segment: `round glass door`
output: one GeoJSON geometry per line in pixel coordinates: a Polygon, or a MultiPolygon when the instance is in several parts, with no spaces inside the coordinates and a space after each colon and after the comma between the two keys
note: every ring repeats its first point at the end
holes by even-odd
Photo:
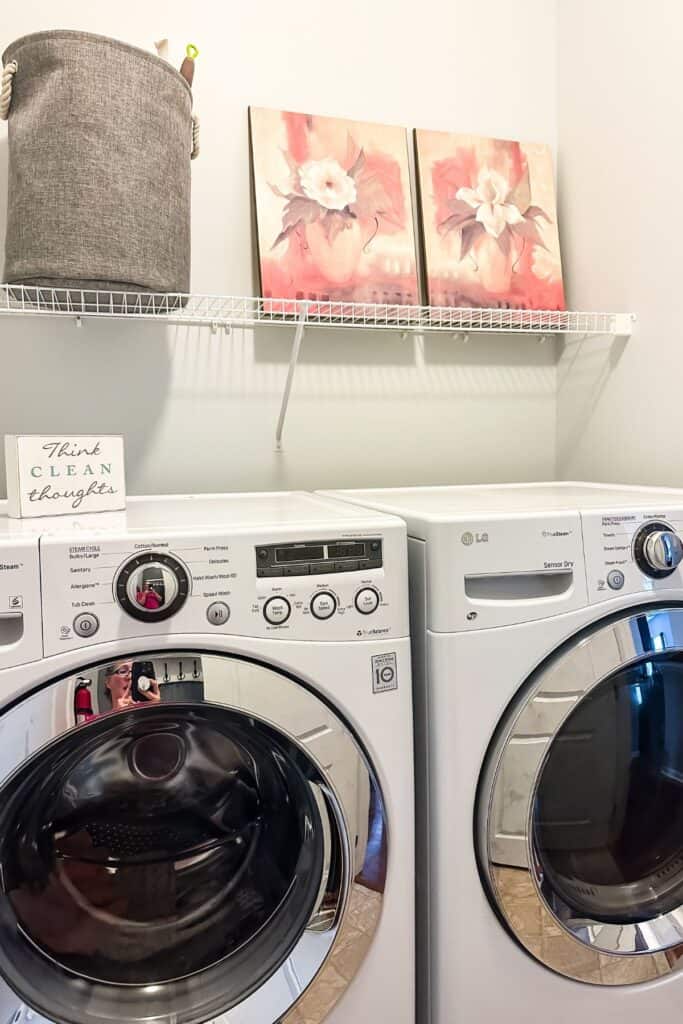
{"type": "Polygon", "coordinates": [[[645,922],[683,906],[683,653],[669,654],[658,654],[612,674],[585,697],[558,730],[542,767],[535,794],[533,817],[533,846],[544,887],[563,900],[576,916],[617,924],[645,922]]]}
{"type": "Polygon", "coordinates": [[[132,714],[111,716],[51,746],[27,766],[0,810],[0,846],[8,914],[14,913],[20,932],[47,957],[71,973],[105,983],[155,985],[196,974],[231,956],[230,986],[234,1002],[270,974],[294,945],[309,920],[321,884],[324,854],[324,833],[320,814],[300,756],[274,731],[223,708],[161,703],[132,714]]]}
{"type": "Polygon", "coordinates": [[[683,950],[683,608],[675,607],[631,613],[582,636],[541,667],[513,703],[490,748],[480,781],[477,810],[479,864],[488,895],[511,933],[528,952],[559,973],[595,984],[628,984],[652,980],[678,968],[683,950]]]}
{"type": "Polygon", "coordinates": [[[22,999],[48,1018],[86,1024],[154,1019],[181,1024],[211,1019],[228,1010],[235,1024],[280,1021],[317,975],[343,930],[343,913],[355,872],[350,837],[368,832],[371,810],[382,800],[360,749],[342,721],[313,694],[281,673],[239,659],[188,652],[119,660],[52,684],[7,713],[26,734],[30,753],[0,787],[0,973],[22,999]],[[308,738],[323,734],[328,738],[328,761],[323,771],[308,738]],[[64,723],[45,746],[36,742],[62,715],[64,723]]]}

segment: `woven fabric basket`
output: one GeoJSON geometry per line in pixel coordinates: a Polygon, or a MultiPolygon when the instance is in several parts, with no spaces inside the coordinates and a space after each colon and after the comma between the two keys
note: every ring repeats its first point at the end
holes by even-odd
{"type": "Polygon", "coordinates": [[[4,71],[10,71],[8,216],[5,246],[5,282],[17,285],[130,292],[188,293],[190,286],[190,161],[193,147],[192,96],[186,80],[162,59],[135,47],[98,35],[69,31],[48,31],[25,36],[8,47],[3,55],[4,71]]]}

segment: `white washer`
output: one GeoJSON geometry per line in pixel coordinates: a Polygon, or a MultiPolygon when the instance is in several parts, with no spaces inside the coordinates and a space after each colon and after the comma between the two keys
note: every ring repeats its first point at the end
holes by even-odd
{"type": "Polygon", "coordinates": [[[683,772],[683,543],[683,492],[569,483],[338,492],[349,500],[403,516],[408,525],[416,704],[418,843],[418,1019],[431,1024],[590,1020],[620,1024],[677,1018],[683,994],[683,772]]]}
{"type": "Polygon", "coordinates": [[[74,1024],[185,1024],[219,1018],[226,1024],[352,1024],[365,1019],[414,1022],[414,922],[412,709],[405,525],[401,520],[312,495],[294,493],[130,499],[127,512],[25,522],[0,517],[0,976],[0,1020],[43,1018],[74,1024]]]}

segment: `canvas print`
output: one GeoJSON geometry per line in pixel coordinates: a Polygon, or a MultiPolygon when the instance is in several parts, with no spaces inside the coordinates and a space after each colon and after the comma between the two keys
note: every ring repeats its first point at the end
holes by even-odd
{"type": "Polygon", "coordinates": [[[408,138],[406,129],[327,117],[252,107],[250,114],[253,176],[262,296],[268,297],[397,304],[417,304],[419,299],[408,155],[408,138]]]}
{"type": "Polygon", "coordinates": [[[415,132],[428,299],[431,305],[563,310],[564,299],[551,150],[547,146],[466,135],[420,130],[415,132]]]}

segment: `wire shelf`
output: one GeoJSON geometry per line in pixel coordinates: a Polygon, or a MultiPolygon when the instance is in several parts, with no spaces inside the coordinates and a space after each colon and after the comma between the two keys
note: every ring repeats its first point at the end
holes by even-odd
{"type": "Polygon", "coordinates": [[[264,324],[296,325],[406,331],[433,331],[462,333],[622,335],[630,336],[633,317],[629,314],[488,308],[442,307],[341,302],[315,298],[305,299],[242,297],[194,294],[103,291],[5,285],[0,285],[0,314],[59,317],[162,320],[172,324],[209,325],[213,328],[248,327],[264,324]]]}

